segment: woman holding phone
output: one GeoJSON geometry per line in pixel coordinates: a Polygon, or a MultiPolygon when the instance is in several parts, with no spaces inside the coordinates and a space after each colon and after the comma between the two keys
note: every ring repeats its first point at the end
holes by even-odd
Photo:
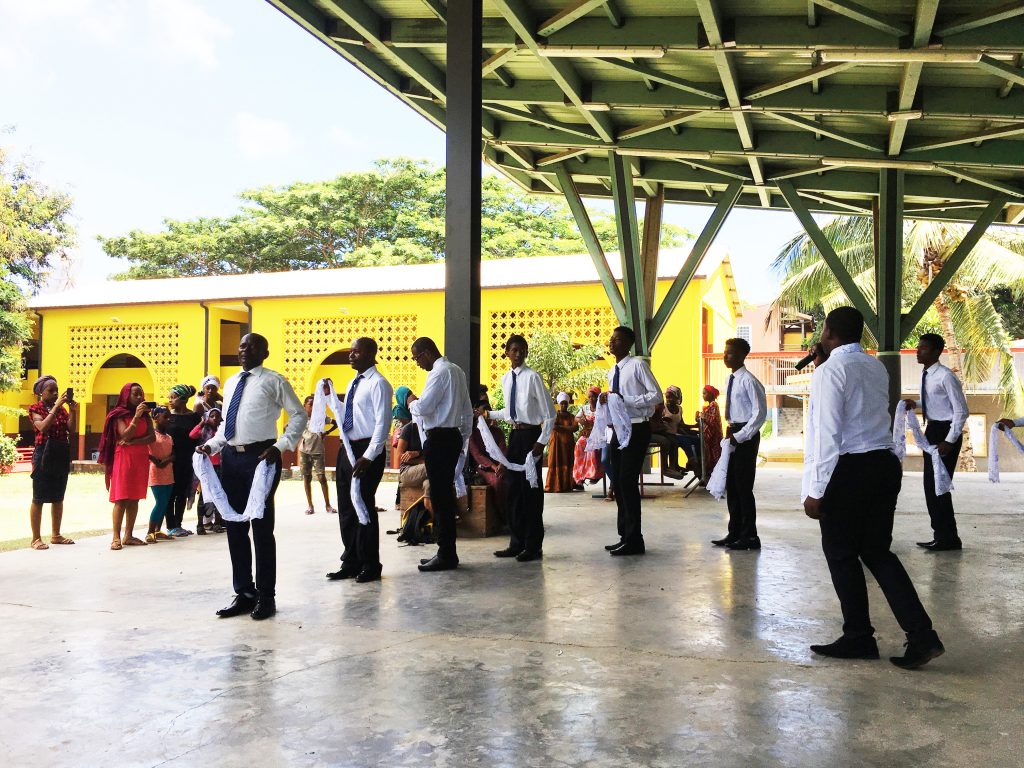
{"type": "Polygon", "coordinates": [[[60,534],[64,499],[70,467],[70,416],[65,406],[73,402],[71,389],[60,395],[56,377],[46,375],[38,378],[32,389],[39,401],[29,407],[28,412],[35,434],[35,444],[32,460],[32,477],[33,496],[30,508],[30,518],[32,533],[31,548],[37,550],[48,550],[48,545],[42,541],[40,529],[43,505],[49,503],[51,507],[51,544],[58,545],[74,544],[73,540],[60,534]]]}
{"type": "Polygon", "coordinates": [[[128,383],[122,388],[116,405],[107,415],[99,447],[99,462],[104,465],[106,484],[110,492],[109,499],[114,504],[112,513],[113,529],[112,550],[121,550],[123,545],[145,546],[146,542],[132,535],[138,511],[138,502],[147,497],[150,461],[148,445],[155,440],[154,428],[150,416],[151,404],[144,402],[143,388],[137,383],[128,383]],[[123,538],[121,534],[122,519],[125,524],[123,538]]]}

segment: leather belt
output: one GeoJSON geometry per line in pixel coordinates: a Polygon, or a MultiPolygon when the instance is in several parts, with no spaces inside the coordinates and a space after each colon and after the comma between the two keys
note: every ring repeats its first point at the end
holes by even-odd
{"type": "Polygon", "coordinates": [[[734,430],[738,430],[744,428],[747,422],[729,422],[729,427],[734,430]]]}
{"type": "Polygon", "coordinates": [[[452,427],[437,427],[426,430],[426,434],[429,435],[436,433],[459,432],[458,428],[452,427]]]}
{"type": "Polygon", "coordinates": [[[513,429],[542,429],[541,425],[536,425],[521,423],[515,422],[517,423],[513,423],[513,429]]]}
{"type": "Polygon", "coordinates": [[[276,441],[272,439],[247,444],[241,445],[229,445],[235,452],[240,453],[252,452],[257,450],[261,452],[275,443],[276,441]]]}

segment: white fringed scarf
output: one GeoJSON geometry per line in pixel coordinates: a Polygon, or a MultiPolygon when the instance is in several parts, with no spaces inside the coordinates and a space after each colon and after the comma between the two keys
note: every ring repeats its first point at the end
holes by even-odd
{"type": "Polygon", "coordinates": [[[1022,453],[1024,453],[1024,446],[1016,436],[1010,429],[1003,430],[1000,424],[993,424],[990,432],[988,458],[988,477],[990,482],[995,483],[1000,483],[1000,477],[998,447],[998,433],[1002,431],[1010,442],[1022,453]]]}
{"type": "Polygon", "coordinates": [[[735,449],[730,439],[726,438],[721,441],[721,455],[707,483],[706,488],[715,499],[720,500],[726,495],[726,482],[730,458],[735,449]]]}
{"type": "Polygon", "coordinates": [[[241,514],[237,512],[231,507],[226,494],[209,458],[206,454],[197,452],[193,456],[193,469],[203,489],[204,499],[212,501],[223,519],[232,522],[245,522],[263,518],[266,502],[274,483],[275,469],[273,464],[268,464],[266,460],[261,460],[257,466],[245,509],[241,514]]]}
{"type": "Polygon", "coordinates": [[[610,441],[611,431],[618,437],[620,451],[628,445],[632,436],[632,425],[621,396],[615,393],[608,393],[606,403],[599,402],[595,411],[595,422],[587,443],[587,450],[593,451],[602,450],[610,441]]]}
{"type": "Polygon", "coordinates": [[[894,452],[902,462],[906,455],[906,431],[909,426],[915,443],[922,453],[928,455],[932,463],[936,495],[941,496],[950,492],[954,487],[936,446],[930,444],[925,438],[915,413],[907,410],[904,400],[900,400],[897,406],[893,426],[894,452]]]}
{"type": "Polygon", "coordinates": [[[539,482],[536,459],[530,452],[527,456],[526,464],[519,464],[511,462],[502,452],[494,439],[484,418],[480,415],[477,424],[486,452],[491,459],[496,461],[510,471],[525,473],[527,480],[532,488],[539,488],[539,482]]]}
{"type": "MultiPolygon", "coordinates": [[[[314,392],[314,399],[311,415],[308,422],[307,429],[312,432],[323,432],[326,422],[326,409],[329,404],[340,425],[339,431],[350,467],[355,467],[356,461],[349,438],[343,429],[344,413],[344,406],[336,394],[333,384],[326,379],[322,379],[317,382],[314,392]],[[325,383],[327,383],[328,393],[323,392],[325,383]]],[[[361,495],[361,485],[360,478],[353,476],[350,483],[350,498],[360,523],[367,526],[370,522],[370,515],[361,495]]]]}

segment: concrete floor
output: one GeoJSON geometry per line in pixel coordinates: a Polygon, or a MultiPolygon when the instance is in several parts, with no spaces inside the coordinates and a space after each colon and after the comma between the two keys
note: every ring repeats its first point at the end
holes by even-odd
{"type": "MultiPolygon", "coordinates": [[[[415,563],[429,551],[383,541],[384,581],[367,585],[324,580],[338,554],[336,517],[302,515],[297,483],[286,483],[280,493],[278,616],[268,622],[213,617],[230,598],[228,557],[223,535],[110,553],[104,537],[41,553],[25,550],[0,555],[0,581],[6,588],[0,607],[0,754],[9,766],[538,766],[1021,766],[1024,744],[1022,476],[992,487],[982,476],[956,478],[963,553],[928,554],[912,545],[929,534],[918,475],[907,475],[894,548],[906,563],[948,651],[920,672],[903,672],[885,661],[843,662],[814,658],[806,645],[838,637],[840,618],[813,524],[795,507],[800,475],[790,468],[759,471],[761,553],[725,553],[707,542],[724,531],[724,506],[699,493],[684,502],[677,490],[659,489],[645,508],[646,558],[612,559],[600,547],[614,538],[613,506],[580,494],[548,496],[545,561],[523,565],[490,557],[500,539],[460,541],[461,569],[447,574],[418,574],[415,563]]],[[[874,619],[883,656],[899,652],[904,639],[873,583],[874,619]]],[[[393,500],[393,486],[382,486],[379,501],[393,500]]]]}

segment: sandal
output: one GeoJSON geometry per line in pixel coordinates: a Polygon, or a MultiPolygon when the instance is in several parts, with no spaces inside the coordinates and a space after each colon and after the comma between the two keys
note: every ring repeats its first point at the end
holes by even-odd
{"type": "Polygon", "coordinates": [[[123,545],[134,546],[146,546],[146,542],[134,536],[131,536],[123,541],[123,545]]]}
{"type": "Polygon", "coordinates": [[[326,508],[326,513],[331,514],[337,514],[337,510],[332,506],[328,504],[326,508]]]}
{"type": "Polygon", "coordinates": [[[32,541],[30,545],[32,549],[37,550],[45,550],[49,548],[48,545],[40,538],[32,541]]]}
{"type": "Polygon", "coordinates": [[[118,539],[114,539],[111,544],[110,549],[116,551],[122,549],[122,542],[118,539]]]}
{"type": "Polygon", "coordinates": [[[51,537],[50,543],[58,545],[70,545],[75,543],[75,541],[69,538],[59,534],[51,537]]]}
{"type": "Polygon", "coordinates": [[[151,534],[157,541],[173,541],[173,537],[162,531],[157,531],[151,534]]]}
{"type": "Polygon", "coordinates": [[[155,544],[159,542],[154,533],[147,533],[145,540],[146,544],[155,544]]]}
{"type": "Polygon", "coordinates": [[[305,511],[306,516],[307,515],[312,515],[314,514],[314,510],[312,507],[308,507],[305,511]]]}

